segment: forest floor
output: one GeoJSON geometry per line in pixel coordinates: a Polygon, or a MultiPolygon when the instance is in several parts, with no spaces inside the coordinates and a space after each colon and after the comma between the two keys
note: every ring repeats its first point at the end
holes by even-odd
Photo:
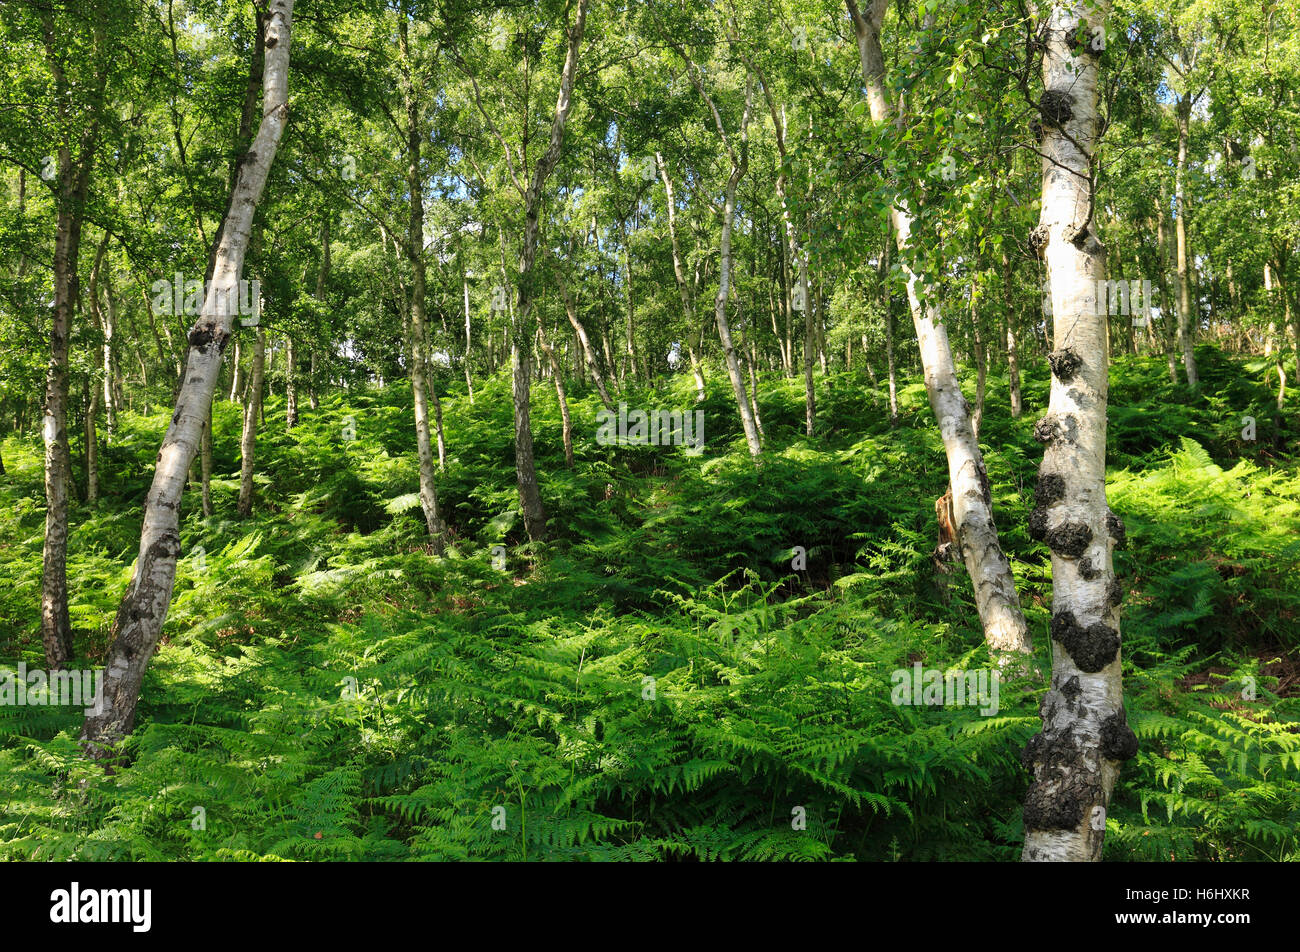
{"type": "MultiPolygon", "coordinates": [[[[451,385],[443,400],[449,463],[437,490],[455,542],[445,559],[431,557],[423,540],[409,386],[395,384],[326,400],[286,434],[282,391],[269,401],[258,444],[255,516],[237,520],[239,406],[215,406],[214,516],[203,518],[196,489],[185,496],[182,561],[161,648],[148,671],[126,765],[107,775],[78,756],[81,708],[0,705],[0,859],[1017,859],[1021,842],[1022,746],[1037,729],[1041,682],[1003,677],[993,704],[896,704],[896,671],[989,668],[965,571],[936,571],[934,501],[947,486],[943,450],[920,383],[902,388],[900,423],[891,429],[883,392],[856,372],[818,378],[818,437],[804,438],[802,381],[768,379],[758,401],[768,443],[759,467],[747,456],[725,378],[710,379],[702,456],[667,446],[599,446],[594,394],[572,393],[576,463],[566,469],[552,384],[535,383],[533,433],[551,540],[530,545],[517,518],[508,378],[477,380],[475,404],[451,385]]],[[[1140,754],[1124,766],[1107,821],[1106,860],[1300,860],[1300,404],[1278,413],[1265,364],[1201,347],[1201,395],[1170,384],[1163,358],[1118,358],[1112,368],[1108,496],[1128,531],[1115,563],[1124,588],[1124,691],[1140,754]]],[[[99,507],[73,506],[68,573],[80,668],[100,664],[138,546],[142,503],[171,406],[121,415],[113,445],[101,447],[99,507]]],[[[1004,378],[991,374],[982,436],[999,529],[1044,668],[1049,656],[1050,560],[1025,531],[1041,449],[1031,432],[1046,403],[1046,372],[1025,381],[1025,415],[1010,419],[1004,378]]],[[[7,439],[0,488],[0,664],[42,667],[38,618],[44,514],[39,433],[7,439]]],[[[616,395],[634,408],[695,410],[689,374],[668,387],[616,395]]]]}

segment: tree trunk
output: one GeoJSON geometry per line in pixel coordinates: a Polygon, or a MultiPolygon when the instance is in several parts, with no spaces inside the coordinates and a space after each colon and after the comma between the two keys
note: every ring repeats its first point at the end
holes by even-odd
{"type": "Polygon", "coordinates": [[[512,379],[517,484],[525,530],[532,541],[543,541],[546,535],[545,514],[537,481],[530,422],[531,334],[525,332],[530,316],[533,298],[533,272],[540,227],[541,190],[559,159],[572,102],[571,97],[589,0],[579,0],[574,23],[568,31],[568,45],[547,150],[539,159],[524,195],[524,235],[519,259],[517,300],[511,337],[512,379]]]}
{"type": "Polygon", "coordinates": [[[972,417],[972,429],[975,439],[978,439],[985,403],[987,368],[987,349],[985,344],[980,311],[978,304],[978,285],[972,287],[970,311],[972,326],[975,362],[977,370],[976,401],[972,417]]]}
{"type": "Polygon", "coordinates": [[[547,342],[539,321],[537,329],[537,338],[539,347],[548,359],[551,368],[562,420],[562,435],[567,467],[572,470],[574,464],[571,417],[564,386],[562,368],[552,348],[547,342]]]}
{"type": "Polygon", "coordinates": [[[626,325],[626,345],[627,357],[631,365],[632,375],[643,380],[648,379],[648,372],[641,366],[635,340],[635,298],[633,292],[633,279],[630,249],[630,231],[625,236],[624,246],[626,281],[627,318],[626,325]]]}
{"type": "MultiPolygon", "coordinates": [[[[924,369],[928,395],[945,445],[955,528],[966,567],[970,575],[986,641],[995,652],[1033,653],[1027,625],[1020,608],[1010,564],[1000,546],[994,522],[989,484],[981,452],[972,428],[969,407],[962,395],[946,333],[932,290],[924,287],[906,260],[912,217],[898,206],[890,212],[924,369]]],[[[873,0],[865,17],[860,13],[855,0],[845,0],[854,26],[872,118],[879,122],[897,122],[885,93],[885,76],[879,34],[888,0],[873,0]]]]}
{"type": "Polygon", "coordinates": [[[66,555],[68,531],[70,456],[67,428],[68,378],[68,352],[74,306],[78,298],[78,256],[80,240],[82,194],[76,187],[78,175],[66,147],[61,147],[54,266],[54,302],[46,380],[44,409],[45,483],[46,511],[42,582],[41,627],[47,667],[52,670],[63,668],[71,658],[73,646],[67,601],[66,555]]]}
{"type": "Polygon", "coordinates": [[[721,117],[698,76],[698,68],[688,59],[691,80],[709,108],[717,130],[730,159],[731,170],[725,190],[720,242],[719,271],[719,288],[715,298],[715,319],[723,352],[724,360],[733,391],[749,451],[754,458],[761,454],[761,442],[733,343],[726,313],[731,281],[732,261],[731,239],[734,222],[735,198],[737,185],[747,169],[748,159],[747,145],[748,125],[752,111],[753,89],[753,73],[747,74],[745,106],[740,125],[740,150],[738,155],[728,139],[721,117]]]}
{"type": "Polygon", "coordinates": [[[1191,96],[1189,91],[1179,101],[1176,108],[1178,128],[1178,152],[1175,179],[1175,222],[1177,249],[1178,305],[1178,336],[1189,386],[1194,392],[1200,386],[1193,348],[1194,327],[1189,284],[1186,217],[1185,182],[1189,135],[1191,96]]]}
{"type": "Polygon", "coordinates": [[[232,379],[229,402],[242,402],[243,396],[242,362],[241,343],[240,339],[236,335],[234,354],[232,360],[232,379]]]}
{"type": "Polygon", "coordinates": [[[672,253],[675,280],[678,288],[683,314],[688,332],[688,352],[692,371],[696,386],[696,401],[703,401],[706,395],[705,382],[699,363],[697,354],[690,337],[694,332],[696,324],[690,287],[687,282],[679,242],[673,185],[664,160],[660,153],[656,153],[656,161],[661,179],[665,187],[668,228],[672,253]]]}
{"type": "MultiPolygon", "coordinates": [[[[331,262],[330,237],[330,221],[328,213],[322,216],[321,230],[322,258],[314,297],[322,307],[326,307],[326,288],[331,262]]],[[[309,371],[307,383],[310,409],[314,411],[319,410],[319,401],[316,387],[317,367],[317,352],[314,342],[317,334],[313,334],[313,341],[309,355],[309,371]]],[[[314,330],[319,331],[318,325],[314,330]]]]}
{"type": "Polygon", "coordinates": [[[245,407],[241,443],[241,477],[237,511],[241,519],[251,516],[254,485],[254,474],[256,439],[263,408],[263,391],[265,376],[265,364],[266,340],[264,328],[257,326],[250,382],[250,397],[245,407]]]}
{"type": "Polygon", "coordinates": [[[286,430],[291,430],[297,424],[298,412],[296,370],[296,356],[293,333],[288,333],[286,337],[286,368],[285,372],[286,388],[286,430]]]}
{"type": "Polygon", "coordinates": [[[474,392],[470,366],[470,359],[472,338],[471,333],[471,318],[468,273],[464,271],[462,275],[465,337],[465,345],[463,361],[463,366],[469,401],[474,405],[474,392]]]}
{"type": "Polygon", "coordinates": [[[288,70],[293,0],[270,0],[266,27],[266,54],[262,120],[256,136],[239,169],[202,312],[189,335],[188,363],[174,414],[163,442],[145,508],[139,555],[131,582],[117,614],[102,687],[94,713],[88,715],[81,735],[88,752],[99,760],[110,756],[117,741],[132,729],[142,678],[159,640],[175,580],[176,561],[180,551],[179,509],[187,472],[209,410],[234,317],[234,304],[254,215],[287,118],[288,70]]]}
{"type": "MultiPolygon", "coordinates": [[[[880,266],[878,271],[885,319],[885,337],[891,426],[896,426],[898,422],[897,371],[895,346],[896,325],[892,304],[892,281],[890,273],[890,247],[891,237],[888,224],[886,224],[885,243],[880,260],[880,266]]],[[[866,351],[866,334],[863,338],[864,355],[866,351]]]]}
{"type": "Polygon", "coordinates": [[[207,416],[203,424],[200,452],[202,512],[205,517],[213,516],[211,490],[212,458],[212,408],[210,403],[207,416]]]}
{"type": "Polygon", "coordinates": [[[1107,810],[1120,763],[1135,754],[1138,741],[1127,725],[1121,690],[1119,612],[1122,588],[1114,576],[1111,551],[1123,538],[1122,522],[1106,505],[1105,467],[1109,346],[1107,314],[1097,301],[1097,282],[1105,278],[1105,250],[1092,231],[1092,154],[1097,138],[1098,56],[1073,40],[1080,24],[1101,25],[1109,12],[1109,1],[1062,0],[1050,9],[1043,65],[1041,218],[1030,240],[1046,261],[1051,296],[1055,349],[1050,356],[1052,376],[1048,414],[1037,425],[1036,434],[1045,444],[1029,532],[1052,549],[1052,683],[1040,709],[1044,728],[1028,744],[1021,759],[1033,775],[1024,806],[1024,861],[1098,861],[1101,853],[1107,810]]]}
{"type": "Polygon", "coordinates": [[[96,381],[92,379],[88,384],[87,404],[84,423],[84,433],[86,468],[86,503],[93,508],[97,507],[99,495],[98,461],[96,431],[96,421],[100,391],[96,381]]]}
{"type": "MultiPolygon", "coordinates": [[[[41,629],[47,667],[52,670],[63,668],[72,657],[73,646],[67,601],[66,565],[71,457],[67,430],[69,347],[74,311],[80,298],[78,265],[85,198],[98,140],[99,120],[106,75],[102,66],[97,76],[98,107],[79,138],[76,158],[66,141],[57,150],[58,171],[55,192],[56,228],[53,265],[54,295],[46,377],[43,426],[46,512],[42,576],[41,629]]],[[[57,92],[55,107],[62,122],[70,124],[71,83],[64,73],[56,47],[59,41],[51,13],[42,13],[43,41],[57,92]]],[[[103,35],[102,22],[95,23],[95,51],[97,55],[103,35]]]]}
{"type": "MultiPolygon", "coordinates": [[[[407,128],[407,184],[409,195],[408,227],[405,251],[412,269],[409,350],[419,471],[419,496],[434,554],[443,555],[446,543],[446,526],[441,516],[437,499],[431,438],[428,416],[429,390],[426,338],[427,330],[426,304],[427,278],[424,257],[424,184],[420,168],[423,133],[420,111],[420,99],[408,66],[403,76],[407,128]]],[[[404,16],[400,19],[399,38],[404,64],[409,64],[407,22],[404,16]]],[[[439,436],[439,464],[446,458],[443,442],[439,436]]],[[[441,410],[439,404],[437,414],[440,432],[441,410]]]]}
{"type": "Polygon", "coordinates": [[[1016,334],[1016,316],[1012,280],[1012,271],[1008,255],[1004,252],[1002,257],[1003,273],[1003,285],[1006,327],[1006,340],[1011,414],[1013,418],[1018,418],[1023,411],[1019,367],[1019,357],[1016,334]]]}
{"type": "Polygon", "coordinates": [[[583,355],[602,402],[606,409],[613,411],[614,408],[608,393],[604,376],[586,330],[578,317],[576,301],[562,275],[557,268],[556,277],[563,300],[567,317],[582,348],[583,355]]]}

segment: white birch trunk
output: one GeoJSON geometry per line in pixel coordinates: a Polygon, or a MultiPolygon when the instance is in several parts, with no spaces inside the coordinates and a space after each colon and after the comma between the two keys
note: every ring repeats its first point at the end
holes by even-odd
{"type": "MultiPolygon", "coordinates": [[[[918,275],[908,266],[906,254],[913,220],[903,208],[894,207],[891,214],[932,409],[939,424],[947,458],[954,521],[964,562],[970,575],[986,641],[995,652],[1032,653],[1032,647],[1008,560],[1000,546],[992,512],[991,492],[982,456],[972,427],[970,407],[962,395],[946,331],[932,293],[925,293],[918,275]]],[[[880,28],[887,4],[885,0],[873,0],[865,17],[858,9],[856,0],[845,0],[854,25],[871,114],[878,123],[896,120],[886,95],[884,66],[880,43],[880,28]]]]}
{"type": "Polygon", "coordinates": [[[189,334],[188,362],[172,419],[159,452],[153,481],[147,496],[138,561],[113,625],[114,640],[108,654],[103,684],[96,711],[88,715],[81,735],[89,754],[99,759],[109,756],[115,743],[132,729],[143,675],[161,636],[175,580],[176,560],[180,552],[179,509],[189,465],[195,454],[220,371],[224,349],[231,334],[238,287],[254,215],[287,119],[289,54],[293,0],[270,0],[265,29],[265,66],[263,82],[263,116],[257,133],[241,164],[201,313],[189,334]]]}
{"type": "Polygon", "coordinates": [[[1053,666],[1050,688],[1040,708],[1044,729],[1027,744],[1022,761],[1034,776],[1024,803],[1024,861],[1097,861],[1100,857],[1107,808],[1121,762],[1136,753],[1137,740],[1127,725],[1121,694],[1119,612],[1122,589],[1113,574],[1112,550],[1123,541],[1123,524],[1107,506],[1105,475],[1109,342],[1106,309],[1097,305],[1097,282],[1105,278],[1105,250],[1092,231],[1092,160],[1097,141],[1098,53],[1073,41],[1081,22],[1101,26],[1109,10],[1109,0],[1062,0],[1053,6],[1040,35],[1046,43],[1043,65],[1041,218],[1030,239],[1046,263],[1051,295],[1055,349],[1050,356],[1052,379],[1048,414],[1036,425],[1036,436],[1046,444],[1029,532],[1051,548],[1053,588],[1052,646],[1053,666]]]}

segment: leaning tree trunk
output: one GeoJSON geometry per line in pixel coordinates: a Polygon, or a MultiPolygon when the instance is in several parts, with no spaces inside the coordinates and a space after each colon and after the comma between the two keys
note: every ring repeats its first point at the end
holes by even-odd
{"type": "Polygon", "coordinates": [[[572,92],[589,0],[579,0],[575,21],[569,32],[567,50],[547,149],[536,165],[524,197],[524,234],[519,258],[517,295],[511,339],[512,379],[517,484],[525,530],[532,541],[542,541],[546,534],[546,521],[536,475],[530,419],[529,399],[531,383],[531,335],[525,332],[533,300],[534,267],[540,227],[541,190],[559,159],[572,102],[572,92]]]}
{"type": "Polygon", "coordinates": [[[1052,374],[1049,409],[1034,431],[1045,447],[1028,531],[1051,549],[1053,590],[1051,631],[1053,662],[1051,684],[1040,708],[1043,728],[1026,746],[1022,760],[1033,775],[1024,806],[1025,843],[1022,858],[1027,861],[1095,861],[1100,858],[1107,809],[1121,762],[1133,756],[1138,746],[1122,704],[1119,625],[1122,589],[1113,572],[1112,550],[1124,537],[1123,523],[1107,506],[1105,476],[1109,344],[1107,314],[1097,303],[1097,283],[1105,279],[1105,249],[1093,232],[1092,162],[1098,136],[1098,54],[1073,40],[1080,24],[1102,25],[1109,10],[1109,0],[1060,0],[1041,31],[1045,42],[1040,150],[1043,154],[1040,222],[1031,235],[1031,244],[1045,260],[1051,293],[1055,348],[1049,358],[1052,374]]]}
{"type": "Polygon", "coordinates": [[[250,382],[250,397],[244,409],[244,418],[240,444],[241,452],[241,476],[237,512],[242,519],[251,516],[254,485],[254,470],[257,433],[262,414],[263,402],[263,388],[265,376],[265,331],[260,325],[256,330],[255,343],[250,382]]]}
{"type": "MultiPolygon", "coordinates": [[[[993,519],[991,493],[982,455],[972,427],[969,405],[962,395],[944,324],[935,302],[937,292],[924,286],[907,261],[912,218],[902,207],[894,207],[891,214],[932,409],[939,424],[947,458],[954,522],[964,562],[970,575],[986,641],[993,650],[1032,654],[1032,645],[1020,606],[1009,561],[1001,548],[993,519]]],[[[885,92],[885,73],[879,34],[888,0],[873,0],[866,16],[859,11],[856,0],[845,0],[854,26],[871,115],[878,122],[897,122],[885,92]]]]}
{"type": "Polygon", "coordinates": [[[574,463],[571,416],[563,381],[563,369],[551,346],[547,341],[543,330],[539,321],[537,329],[537,340],[539,347],[548,359],[551,369],[562,419],[562,437],[567,467],[572,470],[574,463]]]}
{"type": "Polygon", "coordinates": [[[219,376],[224,349],[231,334],[238,296],[237,291],[254,215],[287,118],[288,71],[293,0],[270,0],[265,29],[266,60],[263,89],[263,116],[258,132],[239,169],[201,314],[189,334],[188,361],[176,407],[158,455],[154,477],[146,500],[139,554],[132,580],[117,613],[101,691],[95,711],[87,716],[81,736],[89,753],[99,760],[110,756],[116,743],[132,729],[143,675],[159,641],[172,593],[180,548],[179,510],[188,469],[195,454],[219,376]]]}
{"type": "Polygon", "coordinates": [[[559,288],[562,296],[567,317],[581,345],[583,355],[602,402],[606,409],[610,410],[614,409],[608,393],[606,383],[597,358],[584,325],[580,321],[577,311],[577,303],[562,275],[557,269],[556,275],[559,288]]]}

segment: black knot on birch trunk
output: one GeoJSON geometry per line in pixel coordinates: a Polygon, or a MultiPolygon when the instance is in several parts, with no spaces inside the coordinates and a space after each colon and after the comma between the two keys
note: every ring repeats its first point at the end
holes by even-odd
{"type": "Polygon", "coordinates": [[[1085,581],[1091,581],[1095,579],[1100,575],[1100,571],[1094,566],[1090,557],[1085,557],[1079,560],[1078,567],[1080,575],[1085,581]]]}
{"type": "Polygon", "coordinates": [[[1076,373],[1083,363],[1081,356],[1072,348],[1066,347],[1048,354],[1048,359],[1053,374],[1063,383],[1068,382],[1073,379],[1076,373]]]}
{"type": "Polygon", "coordinates": [[[1043,117],[1046,124],[1061,127],[1072,118],[1072,109],[1073,103],[1071,93],[1061,90],[1049,89],[1044,92],[1039,102],[1039,110],[1043,117]]]}
{"type": "Polygon", "coordinates": [[[1115,542],[1117,548],[1124,548],[1126,544],[1126,528],[1121,518],[1111,510],[1108,509],[1106,519],[1107,532],[1115,542]]]}
{"type": "Polygon", "coordinates": [[[188,337],[188,342],[191,347],[201,350],[210,350],[215,346],[218,351],[224,351],[228,335],[216,321],[209,321],[197,325],[192,329],[188,337]]]}
{"type": "Polygon", "coordinates": [[[1047,531],[1044,540],[1056,555],[1076,559],[1084,553],[1094,537],[1092,531],[1085,523],[1065,522],[1047,531]]]}
{"type": "Polygon", "coordinates": [[[1037,441],[1043,443],[1048,443],[1056,437],[1058,430],[1056,418],[1053,414],[1049,413],[1035,423],[1034,430],[1034,436],[1037,441]]]}
{"type": "Polygon", "coordinates": [[[1066,489],[1064,477],[1058,473],[1044,473],[1040,478],[1035,488],[1034,499],[1036,505],[1041,507],[1050,505],[1064,498],[1066,489]]]}
{"type": "Polygon", "coordinates": [[[1051,624],[1051,638],[1062,645],[1079,669],[1087,673],[1095,673],[1103,669],[1116,658],[1119,648],[1119,636],[1115,630],[1101,622],[1094,623],[1085,628],[1078,623],[1073,613],[1067,610],[1053,616],[1051,624]]]}
{"type": "Polygon", "coordinates": [[[1031,229],[1028,237],[1030,248],[1040,260],[1043,257],[1044,251],[1049,241],[1050,233],[1048,226],[1040,224],[1031,229]]]}
{"type": "Polygon", "coordinates": [[[1125,761],[1135,756],[1139,745],[1135,734],[1127,724],[1125,709],[1121,706],[1120,710],[1106,719],[1102,724],[1101,737],[1101,749],[1104,755],[1112,760],[1125,761]]]}
{"type": "Polygon", "coordinates": [[[1040,506],[1032,510],[1028,519],[1028,534],[1033,540],[1042,542],[1046,539],[1047,529],[1047,510],[1045,506],[1040,506]]]}
{"type": "Polygon", "coordinates": [[[1123,597],[1123,588],[1120,582],[1116,579],[1112,579],[1108,585],[1107,590],[1106,603],[1109,608],[1113,608],[1118,606],[1122,603],[1123,597]]]}
{"type": "Polygon", "coordinates": [[[1082,823],[1091,804],[1100,802],[1101,792],[1098,774],[1088,755],[1069,732],[1044,731],[1031,739],[1022,753],[1022,762],[1036,777],[1027,790],[1024,811],[1024,824],[1027,829],[1044,830],[1075,830],[1082,823]]]}

